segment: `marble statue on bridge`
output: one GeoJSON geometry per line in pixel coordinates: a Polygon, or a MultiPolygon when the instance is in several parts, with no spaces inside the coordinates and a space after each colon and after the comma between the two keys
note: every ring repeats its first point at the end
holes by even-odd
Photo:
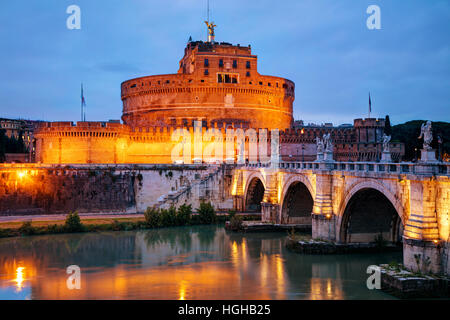
{"type": "Polygon", "coordinates": [[[431,144],[433,139],[432,130],[432,125],[431,121],[427,121],[427,122],[422,124],[421,129],[421,133],[418,139],[421,139],[423,136],[424,141],[423,148],[425,150],[430,150],[432,149],[431,144]]]}
{"type": "Polygon", "coordinates": [[[389,136],[385,134],[383,134],[383,140],[382,138],[383,148],[383,152],[389,153],[390,152],[390,148],[389,144],[391,140],[391,136],[389,134],[389,136]]]}

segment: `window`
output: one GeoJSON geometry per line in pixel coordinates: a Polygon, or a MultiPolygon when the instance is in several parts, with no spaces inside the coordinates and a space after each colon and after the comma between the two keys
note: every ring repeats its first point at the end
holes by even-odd
{"type": "Polygon", "coordinates": [[[248,77],[250,77],[250,72],[247,72],[246,75],[248,77]]]}
{"type": "Polygon", "coordinates": [[[263,85],[263,81],[262,83],[260,80],[259,85],[263,85]]]}
{"type": "Polygon", "coordinates": [[[271,87],[271,83],[269,81],[268,86],[271,87]]]}
{"type": "Polygon", "coordinates": [[[233,60],[233,68],[237,68],[237,60],[233,60]]]}
{"type": "Polygon", "coordinates": [[[209,59],[204,59],[204,67],[209,67],[209,59]]]}
{"type": "Polygon", "coordinates": [[[207,76],[209,75],[209,70],[207,69],[204,70],[204,75],[207,76]]]}
{"type": "Polygon", "coordinates": [[[238,75],[236,74],[218,73],[217,83],[238,83],[238,75]]]}
{"type": "Polygon", "coordinates": [[[224,66],[223,59],[220,59],[219,62],[219,67],[223,67],[224,66]]]}
{"type": "Polygon", "coordinates": [[[248,69],[252,68],[251,67],[250,61],[247,61],[246,64],[246,68],[248,69]]]}

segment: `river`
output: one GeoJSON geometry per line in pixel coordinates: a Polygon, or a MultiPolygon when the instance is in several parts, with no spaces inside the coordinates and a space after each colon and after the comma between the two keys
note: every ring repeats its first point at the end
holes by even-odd
{"type": "Polygon", "coordinates": [[[367,266],[394,261],[401,262],[402,253],[347,255],[303,255],[290,252],[285,247],[286,233],[259,233],[239,234],[226,232],[222,226],[193,226],[139,231],[53,235],[0,239],[0,299],[241,299],[392,299],[395,298],[378,290],[369,290],[366,285],[367,266]],[[65,269],[73,264],[80,267],[80,289],[69,289],[67,283],[68,275],[65,269]]]}

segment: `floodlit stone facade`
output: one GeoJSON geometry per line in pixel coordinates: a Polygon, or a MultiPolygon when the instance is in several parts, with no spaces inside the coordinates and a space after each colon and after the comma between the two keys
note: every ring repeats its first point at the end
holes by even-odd
{"type": "MultiPolygon", "coordinates": [[[[36,162],[54,164],[72,164],[97,163],[101,164],[140,163],[173,163],[172,151],[182,138],[173,139],[174,131],[178,129],[192,135],[195,121],[201,124],[203,132],[210,128],[216,128],[219,133],[214,139],[205,138],[202,149],[207,147],[210,142],[226,141],[225,128],[246,129],[276,129],[283,130],[291,127],[293,120],[292,114],[295,88],[294,82],[283,78],[260,75],[257,70],[257,56],[253,55],[250,47],[235,46],[227,43],[214,43],[197,41],[188,43],[177,74],[150,76],[125,81],[121,86],[123,106],[123,124],[112,122],[62,122],[42,123],[35,134],[36,162]]],[[[195,154],[192,149],[192,157],[186,162],[193,162],[195,154]]]]}

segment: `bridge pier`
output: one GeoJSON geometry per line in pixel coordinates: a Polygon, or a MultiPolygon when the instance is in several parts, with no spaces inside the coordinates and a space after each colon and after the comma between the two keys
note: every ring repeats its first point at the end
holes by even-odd
{"type": "Polygon", "coordinates": [[[312,239],[319,239],[332,241],[336,241],[336,219],[334,215],[330,215],[312,214],[312,239]]]}
{"type": "Polygon", "coordinates": [[[268,222],[272,223],[279,224],[281,223],[280,210],[279,204],[275,204],[266,202],[262,202],[261,205],[262,221],[264,222],[268,222]]]}
{"type": "Polygon", "coordinates": [[[449,267],[444,262],[444,258],[448,254],[445,250],[445,241],[440,237],[445,235],[439,233],[439,227],[436,213],[439,208],[436,207],[437,189],[436,182],[433,177],[422,177],[414,181],[410,181],[410,215],[405,227],[403,246],[404,264],[409,269],[426,273],[430,272],[435,273],[445,273],[449,274],[449,267]]]}
{"type": "Polygon", "coordinates": [[[332,176],[327,171],[321,171],[316,174],[316,197],[313,208],[312,217],[312,235],[313,239],[324,239],[332,241],[336,241],[336,221],[332,206],[332,176]]]}

